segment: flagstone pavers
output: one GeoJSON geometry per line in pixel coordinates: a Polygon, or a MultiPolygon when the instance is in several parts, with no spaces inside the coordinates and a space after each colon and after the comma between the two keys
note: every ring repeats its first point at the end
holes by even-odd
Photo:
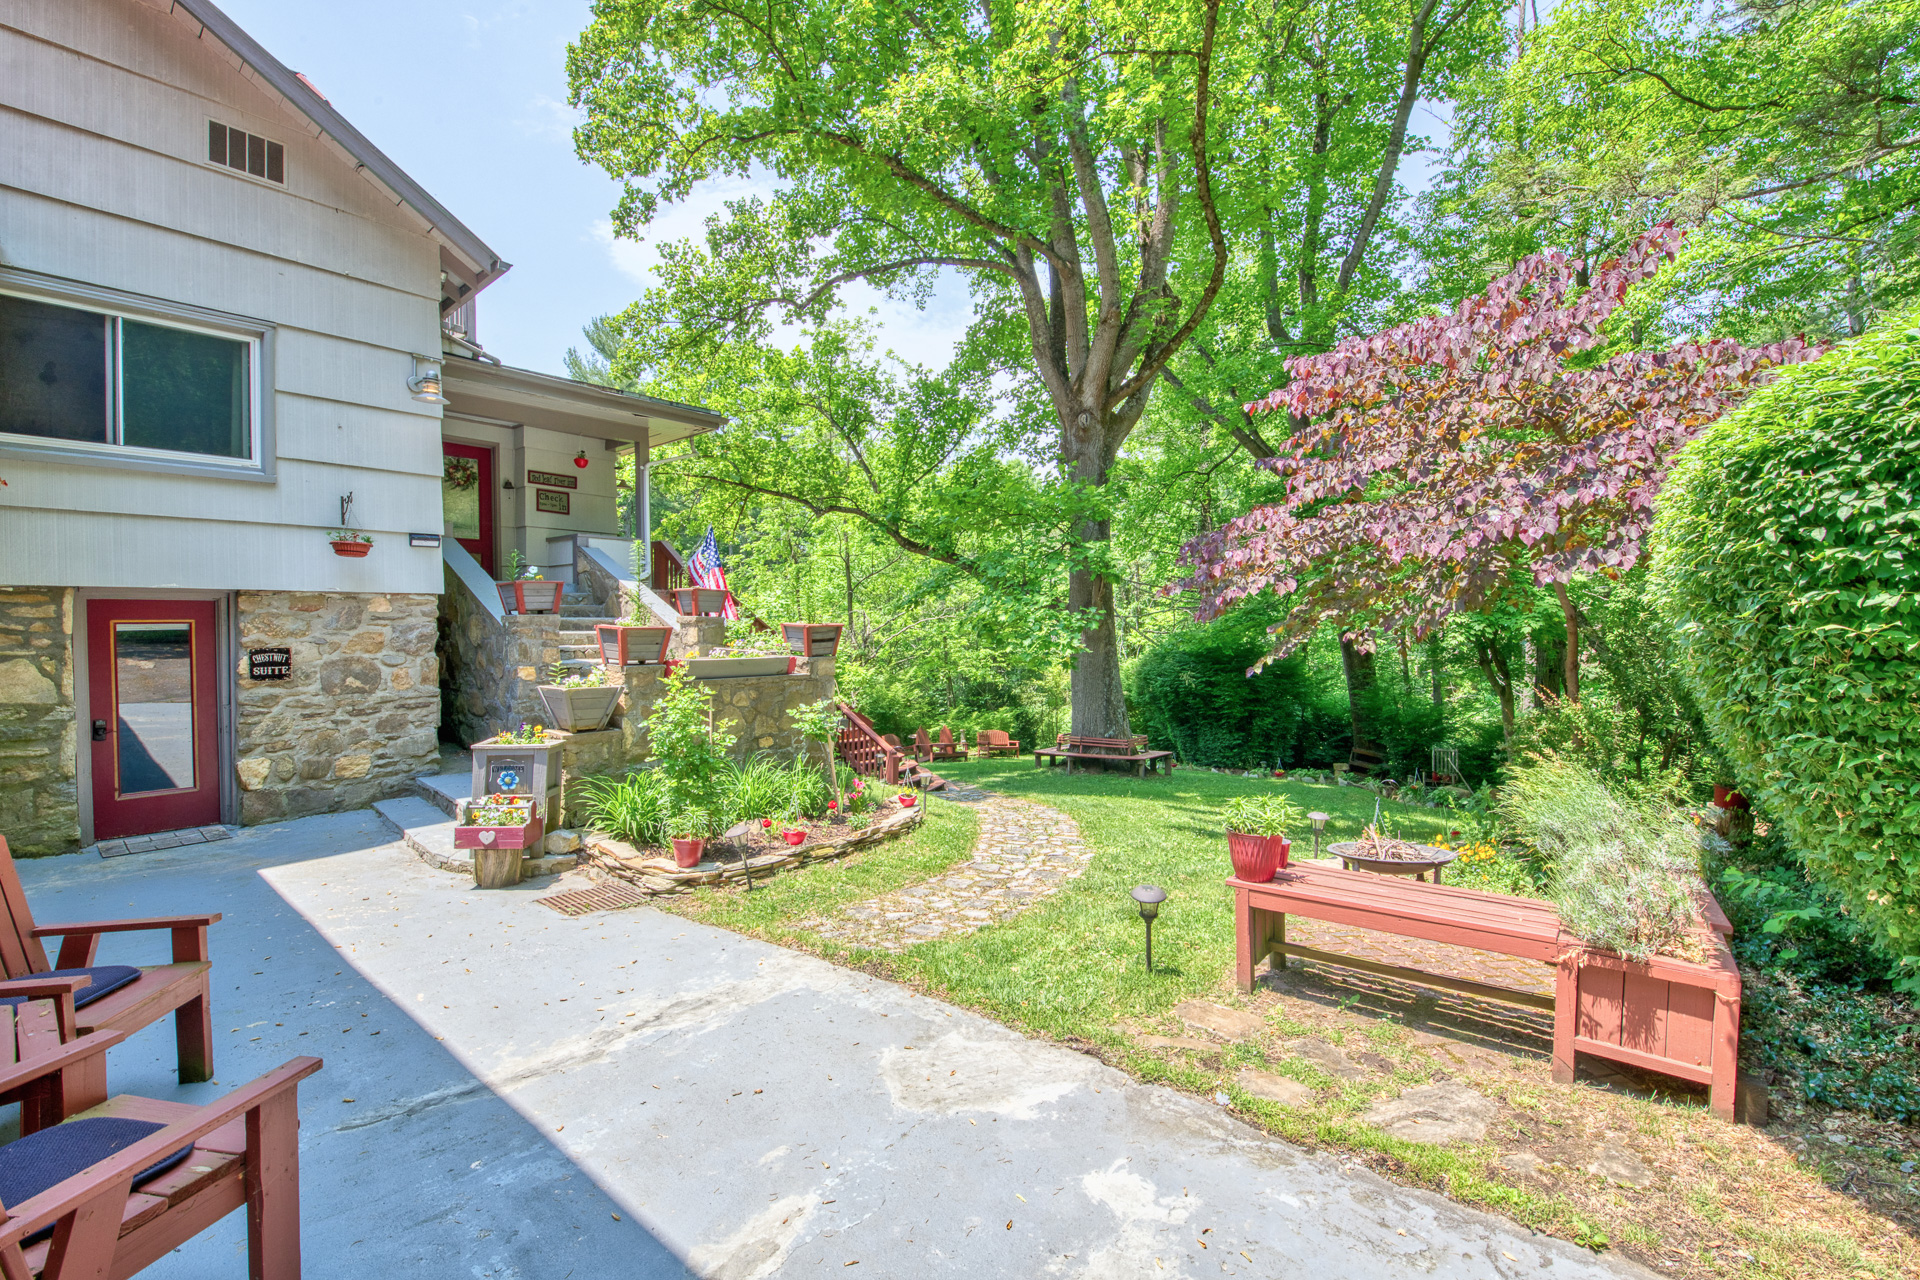
{"type": "Polygon", "coordinates": [[[839,915],[802,920],[800,927],[841,943],[893,952],[933,939],[960,936],[1012,916],[1051,895],[1083,872],[1094,854],[1072,819],[1052,808],[971,788],[955,787],[946,798],[978,809],[979,826],[970,860],[929,881],[846,908],[839,915]]]}

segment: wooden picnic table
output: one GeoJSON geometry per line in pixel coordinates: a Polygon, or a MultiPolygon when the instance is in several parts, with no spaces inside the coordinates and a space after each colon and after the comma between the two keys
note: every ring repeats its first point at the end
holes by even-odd
{"type": "Polygon", "coordinates": [[[1228,879],[1235,896],[1238,986],[1251,992],[1257,963],[1270,955],[1281,968],[1289,955],[1544,1010],[1554,1013],[1553,1078],[1562,1083],[1572,1082],[1579,1052],[1709,1085],[1711,1108],[1724,1119],[1734,1119],[1741,978],[1725,941],[1732,928],[1711,897],[1703,905],[1702,962],[1659,955],[1642,964],[1587,945],[1566,931],[1553,905],[1542,901],[1312,864],[1292,864],[1264,884],[1228,879]],[[1538,961],[1555,967],[1554,996],[1288,943],[1285,918],[1289,915],[1538,961]]]}
{"type": "Polygon", "coordinates": [[[1150,770],[1162,770],[1170,775],[1175,766],[1174,753],[1169,750],[1146,750],[1146,737],[1117,738],[1059,735],[1053,748],[1036,747],[1034,753],[1036,768],[1044,762],[1049,768],[1065,761],[1071,770],[1075,761],[1129,765],[1135,776],[1143,776],[1150,770]]]}

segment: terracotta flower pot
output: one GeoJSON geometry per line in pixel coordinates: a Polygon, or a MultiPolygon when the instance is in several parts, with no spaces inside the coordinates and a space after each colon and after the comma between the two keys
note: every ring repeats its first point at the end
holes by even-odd
{"type": "Polygon", "coordinates": [[[372,543],[356,540],[336,540],[331,542],[334,553],[339,556],[354,558],[362,558],[369,555],[372,543]]]}
{"type": "Polygon", "coordinates": [[[673,837],[672,844],[676,865],[682,868],[690,868],[696,866],[702,859],[704,853],[705,839],[698,837],[673,837]]]}
{"type": "Polygon", "coordinates": [[[804,843],[806,836],[805,831],[793,830],[785,830],[781,834],[788,845],[797,847],[804,843]]]}
{"type": "Polygon", "coordinates": [[[1278,869],[1286,867],[1290,843],[1283,837],[1271,837],[1241,833],[1228,832],[1230,857],[1236,878],[1251,883],[1264,883],[1272,880],[1278,869]]]}

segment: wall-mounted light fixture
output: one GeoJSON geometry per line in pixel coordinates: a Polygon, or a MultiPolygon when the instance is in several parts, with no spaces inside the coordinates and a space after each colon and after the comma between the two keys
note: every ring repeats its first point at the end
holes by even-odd
{"type": "Polygon", "coordinates": [[[407,383],[414,400],[427,403],[444,405],[448,402],[443,394],[441,362],[431,357],[415,354],[413,358],[414,373],[407,383]]]}

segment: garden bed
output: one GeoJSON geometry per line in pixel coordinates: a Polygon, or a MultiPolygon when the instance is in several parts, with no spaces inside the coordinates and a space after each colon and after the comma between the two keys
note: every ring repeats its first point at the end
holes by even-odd
{"type": "Polygon", "coordinates": [[[583,861],[595,880],[618,879],[653,897],[685,893],[701,886],[739,882],[749,874],[755,882],[811,863],[837,859],[912,831],[924,818],[925,808],[888,805],[865,828],[855,829],[850,822],[825,820],[789,824],[787,829],[805,831],[806,840],[794,847],[779,836],[780,825],[768,830],[755,823],[708,842],[705,860],[687,869],[676,866],[671,849],[639,847],[596,832],[586,837],[583,861]]]}

